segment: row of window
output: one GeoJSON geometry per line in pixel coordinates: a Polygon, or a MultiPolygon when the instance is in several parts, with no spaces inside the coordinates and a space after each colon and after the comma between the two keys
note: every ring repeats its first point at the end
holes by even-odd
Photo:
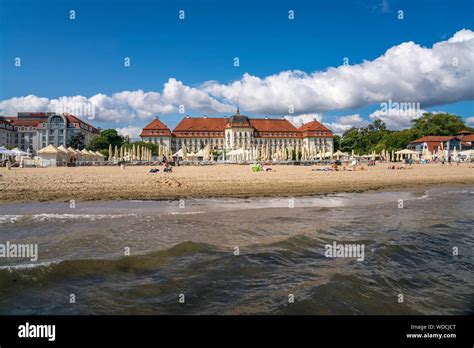
{"type": "Polygon", "coordinates": [[[181,132],[177,134],[181,134],[185,136],[211,136],[213,137],[224,136],[224,132],[181,132]]]}

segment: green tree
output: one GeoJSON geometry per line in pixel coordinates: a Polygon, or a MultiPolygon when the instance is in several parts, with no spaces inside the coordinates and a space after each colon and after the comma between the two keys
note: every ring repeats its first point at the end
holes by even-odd
{"type": "Polygon", "coordinates": [[[114,150],[115,146],[121,147],[124,142],[124,138],[118,134],[118,132],[114,129],[107,129],[102,131],[101,131],[100,135],[92,139],[89,143],[86,148],[93,151],[108,150],[110,143],[114,150]]]}
{"type": "Polygon", "coordinates": [[[368,153],[376,149],[377,146],[386,134],[390,132],[386,129],[386,125],[382,121],[377,119],[372,123],[365,127],[357,128],[352,128],[344,132],[340,145],[342,151],[349,152],[353,150],[356,153],[364,154],[362,153],[368,153]]]}
{"type": "Polygon", "coordinates": [[[353,150],[357,153],[366,154],[374,151],[379,152],[385,149],[389,151],[403,149],[412,141],[423,136],[432,135],[438,136],[443,135],[453,135],[461,130],[465,129],[473,131],[473,129],[466,126],[463,120],[458,116],[446,113],[440,113],[436,114],[430,113],[425,113],[422,117],[412,120],[412,127],[401,131],[390,131],[386,129],[386,125],[380,120],[374,120],[374,122],[365,127],[357,128],[352,128],[344,132],[340,144],[341,151],[350,152],[353,150]]]}
{"type": "Polygon", "coordinates": [[[97,136],[92,139],[87,146],[86,145],[87,150],[98,151],[103,150],[107,150],[108,152],[109,144],[107,140],[107,139],[101,136],[97,136]]]}
{"type": "Polygon", "coordinates": [[[374,150],[378,153],[384,149],[389,151],[396,150],[404,149],[411,142],[419,137],[417,133],[412,129],[407,129],[400,131],[396,131],[387,133],[383,138],[377,145],[374,150]]]}
{"type": "Polygon", "coordinates": [[[117,130],[113,129],[108,129],[101,131],[101,132],[100,136],[107,140],[108,144],[112,144],[113,149],[114,148],[116,144],[119,148],[124,142],[124,138],[118,134],[117,130]]]}
{"type": "Polygon", "coordinates": [[[419,136],[427,136],[431,135],[438,136],[445,136],[452,135],[462,130],[467,128],[463,120],[458,116],[447,113],[440,113],[436,114],[430,113],[425,113],[422,117],[412,120],[412,129],[417,132],[419,136]]]}
{"type": "Polygon", "coordinates": [[[81,150],[85,148],[85,139],[84,134],[79,132],[71,136],[69,140],[67,141],[66,146],[67,147],[72,147],[72,148],[81,150]]]}
{"type": "Polygon", "coordinates": [[[334,145],[333,143],[334,151],[334,152],[338,151],[340,147],[341,140],[341,136],[337,135],[334,135],[333,139],[334,145]]]}

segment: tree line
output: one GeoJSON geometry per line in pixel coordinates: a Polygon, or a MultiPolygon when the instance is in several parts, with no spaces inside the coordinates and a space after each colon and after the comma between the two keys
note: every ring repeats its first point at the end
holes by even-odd
{"type": "Polygon", "coordinates": [[[390,151],[404,149],[411,142],[424,136],[444,136],[453,135],[462,130],[466,130],[474,132],[473,128],[467,126],[461,117],[447,113],[425,113],[419,118],[413,119],[411,128],[398,131],[392,131],[387,129],[385,123],[379,119],[374,120],[371,124],[361,128],[354,127],[347,130],[340,136],[336,135],[334,141],[335,145],[335,149],[350,153],[353,149],[355,153],[364,154],[374,152],[379,153],[384,149],[390,151]]]}

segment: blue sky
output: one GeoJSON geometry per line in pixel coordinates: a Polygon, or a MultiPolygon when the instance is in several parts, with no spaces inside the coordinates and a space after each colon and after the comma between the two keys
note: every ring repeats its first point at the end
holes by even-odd
{"type": "MultiPolygon", "coordinates": [[[[94,98],[99,108],[93,123],[105,127],[142,127],[156,113],[172,128],[181,117],[176,107],[193,98],[185,88],[195,89],[199,101],[187,104],[186,113],[193,115],[229,115],[229,105],[235,105],[238,97],[242,112],[252,115],[286,115],[285,107],[267,107],[271,102],[252,99],[252,84],[246,84],[246,92],[229,90],[231,83],[243,80],[244,74],[261,79],[290,70],[299,70],[309,74],[340,66],[346,56],[351,66],[375,60],[392,47],[411,41],[422,47],[431,48],[434,44],[447,40],[462,29],[474,30],[474,1],[441,1],[360,1],[356,0],[314,1],[214,1],[210,0],[178,1],[125,0],[111,1],[24,1],[0,0],[1,42],[0,83],[0,110],[3,114],[15,111],[19,107],[41,108],[52,100],[63,97],[81,96],[87,99],[99,94],[112,99],[94,98]],[[172,82],[170,95],[179,97],[179,104],[163,100],[164,86],[170,78],[181,83],[172,82]],[[113,105],[113,93],[142,90],[146,95],[119,97],[119,106],[113,105]],[[206,81],[214,81],[213,92],[202,86],[206,81]],[[33,95],[41,100],[10,100],[33,95]],[[142,105],[148,100],[161,105],[155,108],[142,105]],[[288,10],[295,10],[295,20],[288,20],[288,10]],[[124,57],[131,58],[131,67],[124,67],[124,57]],[[185,20],[178,20],[179,10],[185,10],[185,20]],[[69,19],[69,10],[75,10],[76,20],[69,19]],[[21,58],[21,67],[14,66],[16,57],[21,58]],[[214,101],[205,100],[201,93],[209,94],[214,101]],[[239,57],[240,66],[234,67],[234,57],[239,57]],[[397,19],[398,10],[403,10],[403,19],[397,19]],[[148,98],[149,91],[159,93],[148,98]]],[[[369,115],[379,108],[382,99],[361,97],[361,101],[353,101],[339,103],[313,103],[298,99],[298,107],[293,116],[303,115],[302,120],[312,115],[329,124],[348,121],[337,117],[359,115],[359,119],[351,118],[358,124],[370,119],[369,115]]],[[[472,95],[465,85],[458,98],[427,98],[428,91],[410,101],[420,100],[422,109],[456,113],[467,119],[474,116],[472,95]]],[[[254,92],[258,98],[274,98],[276,105],[285,91],[272,94],[262,89],[262,93],[254,92]]],[[[463,66],[463,72],[470,75],[472,67],[463,66]]],[[[319,94],[318,87],[314,87],[312,92],[319,94]]],[[[350,88],[344,95],[358,89],[350,88]]],[[[306,98],[313,98],[310,92],[306,98]]],[[[301,77],[293,76],[292,81],[301,77]]]]}

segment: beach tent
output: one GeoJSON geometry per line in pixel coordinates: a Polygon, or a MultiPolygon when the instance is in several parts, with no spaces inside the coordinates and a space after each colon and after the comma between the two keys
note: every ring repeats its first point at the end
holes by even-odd
{"type": "Polygon", "coordinates": [[[0,154],[12,155],[16,154],[11,150],[9,150],[4,147],[0,147],[0,154]]]}
{"type": "Polygon", "coordinates": [[[173,153],[173,157],[179,158],[181,157],[182,159],[183,155],[183,149],[181,149],[178,151],[174,154],[173,153]]]}
{"type": "Polygon", "coordinates": [[[335,155],[337,160],[339,160],[342,156],[342,158],[350,156],[348,155],[350,154],[341,151],[339,150],[335,152],[334,155],[335,155]]]}
{"type": "Polygon", "coordinates": [[[17,147],[18,148],[15,148],[11,150],[9,150],[17,155],[25,156],[29,156],[31,154],[27,152],[21,150],[17,147]]]}
{"type": "Polygon", "coordinates": [[[460,155],[467,156],[473,156],[474,154],[474,149],[471,149],[467,150],[459,152],[460,155]]]}
{"type": "Polygon", "coordinates": [[[38,151],[38,157],[40,157],[41,161],[41,166],[44,167],[50,167],[48,166],[56,167],[61,160],[62,160],[63,152],[51,144],[39,150],[38,151]]]}
{"type": "Polygon", "coordinates": [[[407,149],[403,149],[395,152],[397,154],[406,154],[410,155],[410,154],[414,155],[418,155],[418,152],[407,149]]]}
{"type": "Polygon", "coordinates": [[[91,155],[87,150],[84,149],[80,151],[81,155],[83,161],[90,161],[92,160],[91,155]]]}
{"type": "Polygon", "coordinates": [[[396,152],[394,153],[397,154],[399,156],[400,160],[405,157],[410,158],[416,158],[419,156],[418,152],[407,149],[403,149],[396,152]]]}
{"type": "Polygon", "coordinates": [[[60,146],[56,148],[69,159],[69,157],[73,155],[73,153],[65,147],[62,145],[60,145],[60,146]]]}
{"type": "Polygon", "coordinates": [[[192,161],[196,158],[196,154],[192,151],[191,152],[187,154],[187,159],[192,161]]]}
{"type": "Polygon", "coordinates": [[[76,155],[77,154],[77,150],[73,149],[72,147],[68,147],[67,150],[71,152],[72,154],[76,155]]]}
{"type": "Polygon", "coordinates": [[[10,150],[15,157],[16,162],[21,160],[21,157],[26,156],[30,157],[30,153],[23,151],[18,148],[13,148],[15,149],[10,150]]]}
{"type": "Polygon", "coordinates": [[[62,145],[61,145],[58,147],[57,148],[59,152],[59,156],[61,157],[61,161],[62,161],[64,165],[68,162],[69,162],[71,157],[75,155],[72,152],[62,145]]]}
{"type": "Polygon", "coordinates": [[[98,161],[102,161],[103,160],[105,156],[101,153],[98,151],[96,151],[95,154],[97,158],[98,161]]]}
{"type": "Polygon", "coordinates": [[[90,156],[91,160],[96,161],[98,160],[97,154],[94,152],[90,150],[88,152],[90,156]]]}
{"type": "Polygon", "coordinates": [[[0,147],[0,158],[3,159],[8,159],[10,155],[11,156],[15,156],[15,153],[11,150],[9,150],[4,147],[0,147]]]}
{"type": "Polygon", "coordinates": [[[200,149],[196,154],[195,152],[195,157],[204,157],[205,153],[204,154],[204,149],[200,149]]]}

